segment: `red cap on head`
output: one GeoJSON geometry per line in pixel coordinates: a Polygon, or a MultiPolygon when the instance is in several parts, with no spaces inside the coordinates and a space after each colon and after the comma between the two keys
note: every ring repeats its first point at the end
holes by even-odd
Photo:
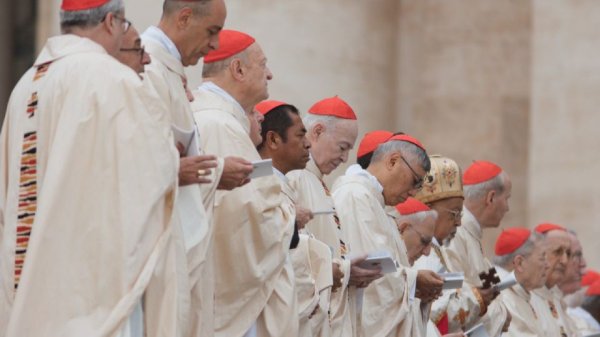
{"type": "Polygon", "coordinates": [[[536,226],[534,230],[539,233],[544,234],[550,231],[555,230],[565,231],[566,233],[566,229],[563,227],[559,225],[550,223],[544,223],[536,226]]]}
{"type": "Polygon", "coordinates": [[[397,205],[396,206],[397,211],[402,215],[406,216],[407,215],[415,214],[416,213],[430,211],[431,209],[425,204],[414,198],[410,197],[405,201],[397,205]]]}
{"type": "Polygon", "coordinates": [[[473,185],[485,182],[497,176],[502,172],[502,168],[495,164],[491,162],[487,161],[474,161],[465,171],[463,175],[463,185],[473,185]]]}
{"type": "Polygon", "coordinates": [[[513,253],[515,251],[523,245],[527,241],[531,234],[531,230],[524,228],[510,228],[503,230],[497,239],[495,246],[495,253],[497,256],[501,256],[513,253]]]}
{"type": "Polygon", "coordinates": [[[386,143],[390,141],[403,141],[411,143],[415,145],[425,151],[426,151],[424,147],[420,141],[413,137],[409,135],[405,134],[397,134],[399,135],[394,135],[389,138],[384,142],[386,143]]]}
{"type": "Polygon", "coordinates": [[[217,49],[210,52],[204,57],[204,63],[206,64],[223,60],[242,52],[255,42],[255,39],[249,35],[235,30],[222,30],[219,35],[219,46],[217,49]]]}
{"type": "Polygon", "coordinates": [[[600,280],[600,273],[597,272],[592,270],[587,270],[582,277],[581,281],[581,285],[584,286],[588,286],[600,280]]]}
{"type": "Polygon", "coordinates": [[[91,9],[100,7],[108,3],[111,0],[63,0],[60,8],[64,11],[77,11],[91,9]]]}
{"type": "Polygon", "coordinates": [[[354,120],[358,120],[353,110],[345,101],[341,99],[337,96],[333,97],[327,98],[317,102],[308,110],[309,113],[317,115],[323,115],[336,117],[345,119],[354,120]]]}
{"type": "Polygon", "coordinates": [[[281,101],[271,100],[266,100],[257,104],[255,107],[256,110],[263,115],[265,115],[275,108],[285,105],[289,105],[290,104],[281,101]]]}
{"type": "Polygon", "coordinates": [[[586,295],[589,296],[600,296],[600,281],[596,281],[591,285],[589,287],[586,291],[586,295]]]}
{"type": "Polygon", "coordinates": [[[377,147],[381,144],[387,141],[394,133],[384,130],[377,130],[368,133],[364,136],[359,145],[357,152],[357,158],[359,158],[370,153],[374,152],[377,147]]]}

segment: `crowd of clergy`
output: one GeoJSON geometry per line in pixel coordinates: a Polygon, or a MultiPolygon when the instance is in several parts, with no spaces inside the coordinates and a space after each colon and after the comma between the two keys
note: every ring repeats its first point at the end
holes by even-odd
{"type": "Polygon", "coordinates": [[[509,209],[511,174],[483,157],[463,169],[451,158],[435,154],[407,130],[375,130],[357,140],[360,121],[350,104],[328,92],[307,111],[300,111],[284,97],[268,98],[268,81],[274,78],[258,40],[243,32],[225,29],[226,11],[224,0],[164,0],[161,20],[140,34],[127,19],[123,0],[63,0],[60,13],[62,35],[49,38],[30,70],[23,75],[10,97],[0,139],[0,337],[253,337],[277,337],[590,336],[600,333],[600,274],[587,269],[578,235],[566,226],[552,223],[508,225],[496,239],[494,259],[488,260],[482,248],[482,231],[499,226],[509,209]],[[200,87],[188,88],[185,67],[204,62],[200,87]],[[330,185],[324,180],[335,172],[339,177],[330,185]],[[357,158],[348,155],[356,145],[357,158]],[[352,164],[342,173],[341,163],[352,164]]]}

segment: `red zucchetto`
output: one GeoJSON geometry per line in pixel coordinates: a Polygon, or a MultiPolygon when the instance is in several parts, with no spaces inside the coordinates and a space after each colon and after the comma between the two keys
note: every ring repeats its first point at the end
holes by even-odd
{"type": "Polygon", "coordinates": [[[383,143],[391,137],[394,133],[384,130],[377,130],[368,133],[364,136],[359,145],[357,152],[357,158],[359,158],[370,153],[374,152],[378,146],[383,143]]]}
{"type": "Polygon", "coordinates": [[[502,168],[495,164],[491,162],[487,161],[474,161],[465,171],[463,175],[463,185],[473,185],[485,182],[494,178],[502,172],[502,168]]]}
{"type": "Polygon", "coordinates": [[[390,137],[385,143],[389,142],[390,141],[403,141],[411,143],[415,145],[425,151],[426,151],[424,147],[420,141],[413,137],[409,135],[405,134],[398,134],[390,137]]]}
{"type": "Polygon", "coordinates": [[[583,275],[581,281],[581,286],[589,286],[596,282],[600,280],[600,273],[597,272],[592,270],[587,270],[583,275]]]}
{"type": "Polygon", "coordinates": [[[111,0],[63,0],[60,8],[64,11],[78,11],[96,8],[100,7],[108,3],[111,0]]]}
{"type": "Polygon", "coordinates": [[[502,231],[498,237],[495,246],[495,254],[498,256],[503,256],[514,252],[522,246],[529,238],[531,234],[531,230],[524,228],[509,228],[502,231]]]}
{"type": "Polygon", "coordinates": [[[600,281],[597,281],[591,285],[586,291],[586,295],[589,296],[600,296],[600,281]]]}
{"type": "Polygon", "coordinates": [[[290,104],[281,101],[271,100],[266,100],[257,104],[255,107],[256,110],[263,115],[265,115],[275,108],[285,105],[289,105],[290,104]]]}
{"type": "Polygon", "coordinates": [[[312,106],[308,111],[309,113],[317,115],[321,115],[337,117],[342,119],[357,120],[357,118],[353,110],[345,101],[341,99],[337,96],[329,98],[327,98],[319,101],[312,106]]]}
{"type": "Polygon", "coordinates": [[[539,233],[541,234],[545,234],[550,231],[555,230],[565,231],[566,232],[565,228],[559,225],[550,223],[543,223],[538,225],[537,225],[534,230],[539,233]]]}
{"type": "Polygon", "coordinates": [[[402,215],[405,216],[422,212],[430,211],[431,209],[425,204],[418,200],[414,198],[410,197],[404,202],[397,205],[396,206],[397,211],[402,215]]]}
{"type": "Polygon", "coordinates": [[[210,52],[204,57],[204,63],[206,64],[223,60],[238,54],[246,49],[255,42],[255,39],[249,35],[235,30],[222,30],[219,35],[219,45],[217,49],[210,52]]]}

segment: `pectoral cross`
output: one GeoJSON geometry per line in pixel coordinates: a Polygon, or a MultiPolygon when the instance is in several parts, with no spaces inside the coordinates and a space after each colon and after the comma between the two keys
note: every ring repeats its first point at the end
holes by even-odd
{"type": "Polygon", "coordinates": [[[492,267],[486,273],[485,271],[480,273],[479,276],[483,284],[482,283],[482,288],[484,289],[488,289],[497,284],[501,281],[497,274],[496,268],[492,267]]]}

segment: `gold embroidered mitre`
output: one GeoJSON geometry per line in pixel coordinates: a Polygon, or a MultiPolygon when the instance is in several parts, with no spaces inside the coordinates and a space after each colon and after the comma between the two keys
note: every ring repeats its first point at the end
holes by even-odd
{"type": "Polygon", "coordinates": [[[423,187],[417,194],[415,198],[424,203],[427,203],[453,197],[459,197],[463,198],[463,194],[462,173],[460,168],[456,162],[449,158],[438,155],[430,155],[431,169],[425,177],[423,187]]]}

